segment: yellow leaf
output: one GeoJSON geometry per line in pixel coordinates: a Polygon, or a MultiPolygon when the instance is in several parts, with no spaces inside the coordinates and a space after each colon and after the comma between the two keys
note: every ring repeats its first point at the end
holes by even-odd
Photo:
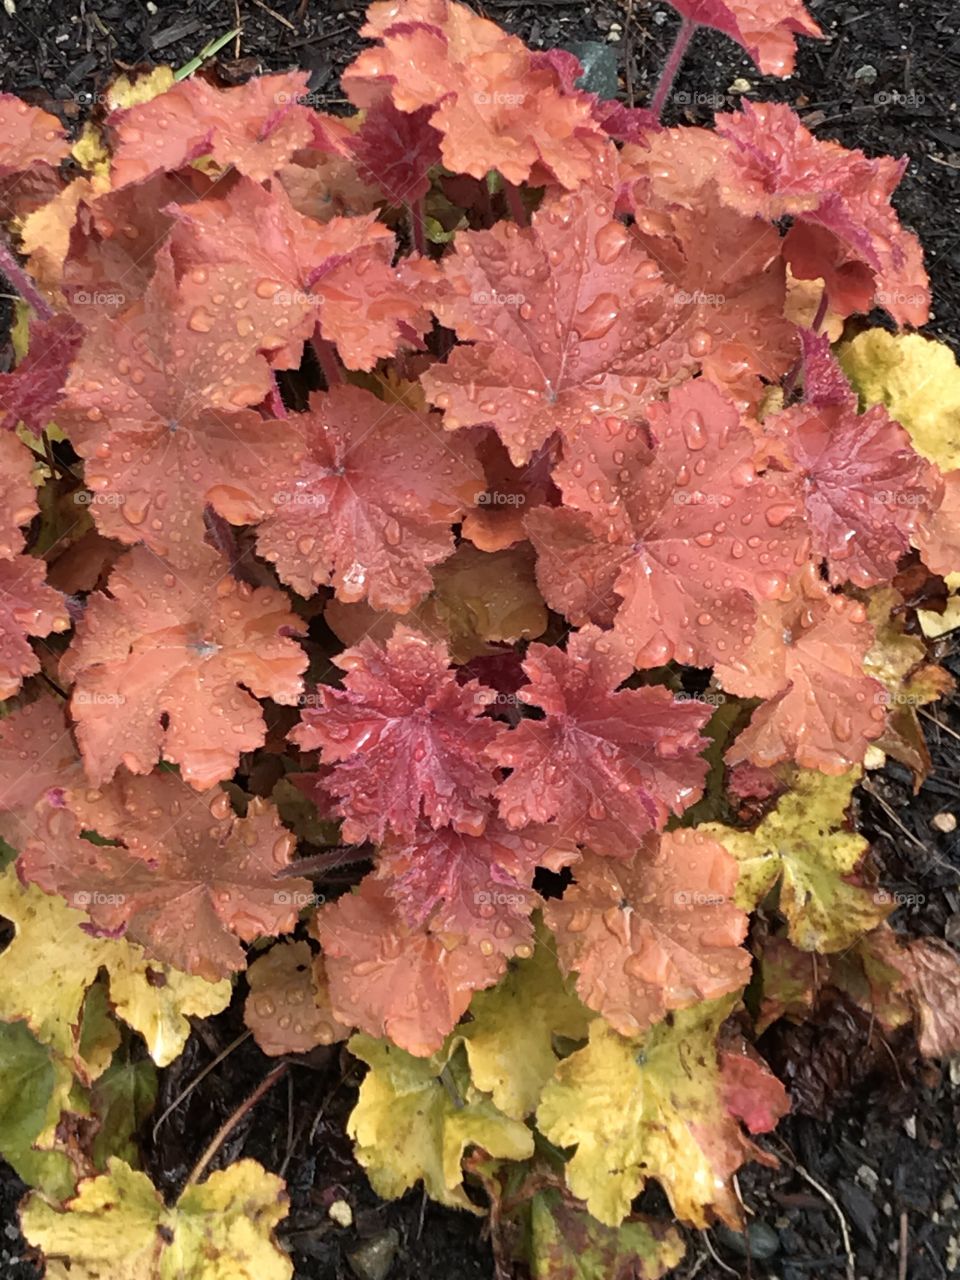
{"type": "Polygon", "coordinates": [[[927,610],[919,610],[917,615],[924,635],[931,639],[936,639],[960,626],[960,577],[960,573],[954,573],[946,576],[945,580],[951,594],[948,598],[945,610],[942,614],[927,610]]]}
{"type": "Polygon", "coordinates": [[[908,432],[917,451],[946,471],[960,468],[960,369],[949,346],[915,334],[892,335],[878,328],[860,334],[837,350],[841,365],[857,391],[864,406],[883,404],[908,432]]]}
{"type": "Polygon", "coordinates": [[[753,1150],[722,1101],[715,1035],[736,1002],[727,996],[674,1014],[638,1039],[623,1038],[601,1018],[593,1019],[588,1045],[564,1060],[544,1092],[537,1114],[538,1128],[556,1146],[577,1148],[566,1165],[567,1188],[586,1203],[591,1215],[609,1227],[620,1226],[649,1177],[660,1180],[678,1217],[698,1227],[706,1226],[709,1207],[733,1223],[738,1220],[738,1205],[729,1176],[753,1150]]]}
{"type": "Polygon", "coordinates": [[[95,185],[106,190],[109,186],[110,153],[101,129],[91,121],[86,121],[80,136],[71,149],[71,155],[78,165],[90,174],[95,185]]]}
{"type": "Polygon", "coordinates": [[[146,103],[170,89],[175,83],[173,69],[169,66],[161,65],[146,73],[132,79],[126,75],[119,76],[106,91],[109,110],[126,109],[146,103]]]}
{"type": "Polygon", "coordinates": [[[472,1021],[457,1029],[465,1044],[472,1078],[478,1089],[491,1094],[495,1105],[507,1115],[520,1120],[535,1111],[542,1089],[556,1069],[558,1058],[554,1050],[554,1035],[578,1041],[586,1036],[592,1015],[569,990],[558,968],[549,933],[543,933],[532,958],[518,961],[496,988],[475,994],[470,1007],[472,1021]]]}
{"type": "Polygon", "coordinates": [[[83,912],[72,908],[59,896],[46,894],[35,885],[21,886],[12,863],[0,876],[0,914],[13,922],[17,934],[0,957],[0,1019],[25,1021],[37,1038],[73,1065],[80,1078],[89,1081],[103,1063],[87,1063],[80,1052],[80,1012],[86,993],[102,967],[108,971],[110,999],[118,1015],[144,1037],[153,1060],[160,1066],[168,1065],[181,1051],[191,1031],[187,1015],[209,1016],[228,1005],[232,988],[229,979],[213,984],[150,960],[141,946],[118,939],[91,937],[80,926],[88,920],[83,912]]]}
{"type": "Polygon", "coordinates": [[[288,1212],[283,1181],[252,1160],[241,1160],[214,1174],[201,1185],[188,1187],[174,1207],[168,1209],[148,1177],[116,1158],[109,1159],[107,1174],[82,1181],[77,1195],[61,1209],[35,1192],[26,1198],[21,1216],[22,1231],[30,1243],[56,1258],[69,1259],[69,1269],[58,1272],[75,1280],[290,1280],[294,1267],[272,1238],[272,1231],[288,1212]]]}
{"type": "Polygon", "coordinates": [[[744,831],[713,823],[698,827],[721,842],[741,864],[736,901],[745,910],[752,910],[780,880],[779,909],[788,921],[790,940],[803,951],[837,952],[849,946],[884,919],[891,909],[872,892],[845,879],[854,872],[868,848],[867,840],[844,827],[853,789],[862,773],[857,769],[833,778],[815,771],[798,771],[793,786],[754,831],[744,831]]]}
{"type": "Polygon", "coordinates": [[[416,1058],[386,1041],[361,1034],[351,1037],[348,1048],[372,1068],[361,1085],[358,1101],[347,1126],[356,1146],[356,1155],[377,1194],[395,1200],[421,1179],[430,1198],[449,1206],[479,1212],[463,1190],[462,1158],[469,1146],[480,1146],[494,1157],[521,1160],[533,1155],[533,1136],[527,1126],[501,1113],[489,1099],[472,1085],[461,1053],[452,1054],[453,1042],[430,1058],[416,1058]]]}

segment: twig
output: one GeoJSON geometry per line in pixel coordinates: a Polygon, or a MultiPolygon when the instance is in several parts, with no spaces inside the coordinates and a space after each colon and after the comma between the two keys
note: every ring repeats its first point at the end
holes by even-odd
{"type": "Polygon", "coordinates": [[[254,0],[254,3],[278,22],[285,26],[291,31],[296,32],[297,27],[286,18],[266,4],[263,0],[254,0]]]}
{"type": "Polygon", "coordinates": [[[900,1217],[899,1246],[898,1273],[898,1280],[906,1280],[907,1276],[908,1254],[908,1211],[902,1210],[900,1217]]]}
{"type": "Polygon", "coordinates": [[[846,1261],[847,1280],[856,1280],[855,1258],[852,1250],[849,1229],[843,1212],[834,1196],[802,1166],[786,1156],[781,1156],[785,1161],[802,1178],[818,1192],[834,1211],[839,1222],[846,1261]]]}
{"type": "Polygon", "coordinates": [[[738,1273],[721,1259],[716,1252],[710,1238],[709,1231],[705,1230],[701,1230],[701,1235],[709,1253],[718,1266],[726,1273],[737,1277],[738,1273]]]}
{"type": "Polygon", "coordinates": [[[178,1094],[154,1124],[152,1133],[153,1141],[156,1141],[159,1128],[166,1119],[197,1086],[201,1083],[204,1078],[222,1062],[252,1034],[250,1030],[246,1030],[227,1046],[178,1094]]]}
{"type": "Polygon", "coordinates": [[[194,1167],[184,1185],[184,1190],[197,1183],[199,1179],[224,1142],[228,1135],[239,1122],[256,1104],[265,1093],[287,1073],[290,1065],[286,1062],[282,1062],[270,1072],[251,1094],[222,1124],[194,1167]]]}

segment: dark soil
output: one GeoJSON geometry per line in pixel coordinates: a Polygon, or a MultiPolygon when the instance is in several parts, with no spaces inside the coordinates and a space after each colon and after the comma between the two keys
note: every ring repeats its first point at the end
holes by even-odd
{"type": "MultiPolygon", "coordinates": [[[[875,1027],[839,1003],[817,1026],[770,1031],[762,1047],[791,1085],[796,1110],[768,1146],[782,1157],[778,1172],[749,1167],[738,1182],[753,1223],[747,1239],[720,1229],[692,1236],[680,1277],[767,1276],[788,1280],[940,1280],[960,1266],[960,1075],[918,1064],[907,1042],[881,1043],[875,1027]],[[843,1231],[856,1260],[849,1269],[843,1231]]],[[[668,120],[707,121],[719,97],[734,105],[733,82],[745,78],[758,98],[788,100],[818,134],[873,153],[907,154],[911,160],[896,203],[924,243],[936,301],[931,333],[960,346],[960,117],[957,82],[960,71],[960,11],[952,0],[808,0],[829,41],[802,41],[796,77],[783,82],[761,78],[730,41],[701,31],[675,87],[668,120]]],[[[261,69],[310,68],[312,90],[334,111],[343,108],[337,77],[359,48],[360,11],[345,0],[271,1],[272,14],[251,0],[175,0],[18,0],[14,19],[0,12],[0,56],[4,86],[76,123],[117,69],[147,61],[183,64],[240,18],[242,37],[218,63],[223,76],[235,81],[261,69]]],[[[353,1159],[343,1126],[355,1099],[358,1072],[341,1050],[322,1050],[289,1071],[231,1135],[217,1161],[250,1154],[287,1177],[293,1209],[282,1230],[302,1280],[335,1280],[355,1274],[349,1258],[370,1245],[395,1252],[389,1280],[492,1280],[493,1259],[479,1219],[438,1209],[416,1192],[397,1203],[380,1203],[353,1159]],[[355,1225],[334,1227],[326,1211],[336,1198],[351,1203],[355,1225]]],[[[960,700],[946,699],[926,723],[935,768],[918,797],[898,765],[872,775],[860,798],[861,829],[872,839],[883,885],[919,899],[893,919],[906,932],[960,939],[960,831],[943,836],[930,824],[934,815],[960,810],[960,700]]],[[[487,0],[482,10],[533,45],[554,46],[582,40],[607,41],[620,56],[622,92],[640,105],[646,102],[677,23],[671,10],[650,0],[585,4],[580,0],[487,0]]],[[[217,1128],[273,1066],[248,1039],[205,1078],[144,1146],[145,1166],[163,1190],[174,1193],[217,1128]]],[[[199,1027],[185,1054],[163,1074],[157,1114],[243,1030],[237,1002],[227,1013],[199,1027]]],[[[17,1233],[14,1208],[22,1188],[9,1171],[0,1181],[0,1280],[32,1280],[39,1274],[17,1233]]],[[[960,650],[947,644],[942,660],[960,677],[960,650]]]]}

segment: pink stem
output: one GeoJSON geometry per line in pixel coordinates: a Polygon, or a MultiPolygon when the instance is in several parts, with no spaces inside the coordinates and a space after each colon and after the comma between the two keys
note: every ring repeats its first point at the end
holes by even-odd
{"type": "Polygon", "coordinates": [[[343,379],[335,348],[331,342],[323,337],[318,324],[315,330],[312,345],[328,388],[341,383],[343,379]]]}
{"type": "Polygon", "coordinates": [[[814,333],[818,333],[826,317],[828,309],[828,294],[827,289],[825,286],[818,305],[817,311],[812,321],[811,328],[814,333]]]}
{"type": "Polygon", "coordinates": [[[674,44],[664,66],[651,103],[651,109],[658,121],[661,117],[664,105],[673,85],[689,44],[699,24],[693,20],[685,17],[682,21],[674,44]]]}
{"type": "Polygon", "coordinates": [[[525,227],[529,225],[529,218],[518,187],[503,178],[502,182],[506,200],[512,220],[520,226],[525,227]]]}
{"type": "Polygon", "coordinates": [[[0,235],[0,270],[14,289],[33,310],[39,320],[50,320],[54,314],[52,307],[38,290],[30,277],[17,261],[11,249],[0,235]]]}
{"type": "Polygon", "coordinates": [[[426,256],[427,248],[424,201],[422,197],[407,206],[411,225],[412,239],[415,251],[422,256],[426,256]]]}
{"type": "Polygon", "coordinates": [[[271,373],[271,388],[266,398],[265,405],[266,411],[271,418],[281,419],[288,416],[288,411],[283,401],[277,381],[276,372],[271,373]]]}

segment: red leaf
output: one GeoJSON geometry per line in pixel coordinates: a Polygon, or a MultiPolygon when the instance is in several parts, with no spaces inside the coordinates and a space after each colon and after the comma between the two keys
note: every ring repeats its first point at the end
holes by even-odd
{"type": "Polygon", "coordinates": [[[214,180],[190,167],[177,173],[160,173],[143,181],[79,202],[69,236],[69,247],[62,268],[61,288],[76,317],[85,322],[100,314],[117,315],[145,294],[157,266],[157,256],[175,222],[168,208],[174,201],[182,205],[204,198],[214,189],[214,180]]]}
{"type": "Polygon", "coordinates": [[[464,906],[470,914],[461,929],[482,945],[482,939],[473,933],[489,934],[497,918],[514,916],[524,922],[540,899],[531,887],[536,866],[544,865],[555,871],[576,859],[578,850],[572,840],[561,838],[556,830],[548,826],[512,831],[494,817],[480,836],[458,832],[448,827],[436,830],[422,823],[410,838],[387,837],[379,852],[377,878],[384,880],[405,921],[417,926],[445,907],[446,931],[450,931],[450,921],[461,917],[464,906]]]}
{"type": "Polygon", "coordinates": [[[243,403],[268,390],[267,364],[255,356],[251,383],[242,383],[222,367],[213,333],[198,332],[189,314],[179,309],[169,252],[160,255],[157,272],[143,299],[120,317],[99,316],[91,327],[70,376],[66,405],[58,417],[85,462],[86,483],[93,492],[92,510],[99,531],[128,544],[141,541],[173,563],[188,565],[204,535],[204,506],[209,504],[226,519],[238,524],[259,520],[270,509],[278,477],[287,473],[297,458],[292,436],[251,410],[227,412],[222,401],[234,394],[243,403]]]}
{"type": "Polygon", "coordinates": [[[497,169],[509,182],[542,185],[551,179],[570,190],[590,180],[597,158],[609,142],[592,116],[592,95],[564,91],[563,79],[554,66],[493,23],[448,0],[403,0],[402,5],[373,4],[360,35],[381,41],[380,47],[363,51],[341,77],[345,93],[359,107],[370,107],[388,93],[399,110],[413,113],[429,107],[429,121],[442,136],[442,159],[447,169],[483,180],[491,169],[497,169]]]}
{"type": "MultiPolygon", "coordinates": [[[[404,924],[383,885],[368,875],[356,891],[317,911],[312,931],[324,949],[332,1009],[338,1020],[375,1036],[386,1037],[409,1053],[423,1057],[435,1052],[469,1005],[473,992],[493,985],[505,970],[505,957],[491,947],[489,955],[471,941],[445,939],[423,927],[415,929],[404,924]]],[[[520,955],[533,954],[529,941],[518,947],[520,955]]]]}
{"type": "Polygon", "coordinates": [[[960,571],[960,471],[954,471],[943,475],[943,497],[938,507],[932,512],[919,510],[917,527],[913,540],[920,549],[924,562],[932,572],[944,575],[960,571]]]}
{"type": "Polygon", "coordinates": [[[739,696],[766,698],[724,756],[729,765],[746,761],[764,768],[788,759],[828,774],[841,774],[863,760],[867,746],[884,731],[886,694],[881,684],[863,673],[863,659],[874,641],[874,630],[861,603],[828,592],[812,568],[790,602],[765,605],[754,641],[738,656],[714,668],[721,687],[739,696]]]}
{"type": "Polygon", "coordinates": [[[0,559],[11,559],[24,549],[25,541],[21,526],[29,523],[38,512],[37,494],[32,475],[35,457],[15,434],[0,433],[0,559]]]}
{"type": "Polygon", "coordinates": [[[34,701],[16,709],[0,722],[0,813],[16,815],[13,820],[4,824],[6,832],[13,834],[13,842],[19,844],[23,829],[32,829],[32,823],[26,816],[42,798],[49,795],[51,804],[59,803],[63,790],[83,781],[79,757],[70,732],[64,704],[47,692],[34,701]],[[25,828],[18,830],[25,818],[25,828]]]}
{"type": "Polygon", "coordinates": [[[55,116],[25,102],[10,93],[1,93],[0,98],[0,130],[3,140],[3,148],[0,157],[0,176],[26,171],[40,165],[57,166],[69,153],[69,143],[60,121],[55,116]]]}
{"type": "Polygon", "coordinates": [[[767,75],[789,77],[795,69],[796,52],[795,35],[823,38],[821,30],[807,12],[802,0],[670,0],[671,5],[685,17],[705,26],[715,28],[735,40],[748,52],[760,71],[767,75]]]}
{"type": "Polygon", "coordinates": [[[566,650],[531,644],[523,667],[531,682],[517,694],[521,701],[543,708],[544,720],[524,719],[516,729],[502,729],[489,755],[513,773],[497,789],[501,813],[510,828],[556,820],[561,831],[606,856],[629,858],[647,833],[662,828],[670,814],[680,814],[701,795],[708,766],[698,755],[707,742],[699,733],[711,712],[696,702],[677,702],[663,686],[614,692],[633,668],[610,636],[591,626],[571,635],[566,650]]]}
{"type": "Polygon", "coordinates": [[[375,216],[332,218],[322,225],[296,212],[283,188],[277,184],[269,191],[245,178],[201,202],[172,208],[180,224],[172,240],[181,294],[189,325],[215,336],[222,364],[250,362],[258,352],[266,352],[275,368],[297,367],[304,342],[319,321],[323,336],[334,343],[348,368],[369,369],[381,358],[392,356],[402,341],[430,327],[422,292],[438,272],[429,260],[407,259],[393,268],[394,236],[375,216]]]}
{"type": "Polygon", "coordinates": [[[808,404],[820,407],[846,405],[854,398],[854,393],[839,363],[833,355],[829,337],[807,329],[799,329],[801,343],[804,397],[808,404]]]}
{"type": "Polygon", "coordinates": [[[346,673],[343,690],[319,687],[322,707],[304,709],[301,723],[289,735],[302,750],[320,749],[324,763],[334,765],[325,784],[340,803],[345,841],[381,840],[387,831],[412,837],[422,816],[434,827],[449,825],[468,834],[479,834],[487,821],[485,799],[494,789],[491,767],[483,762],[483,752],[496,735],[496,724],[483,714],[493,693],[475,681],[458,685],[445,642],[434,642],[400,624],[384,647],[367,639],[333,659],[346,673]]]}
{"type": "Polygon", "coordinates": [[[726,1109],[743,1123],[752,1134],[770,1132],[790,1110],[790,1099],[782,1083],[770,1071],[766,1064],[744,1044],[740,1052],[721,1049],[718,1056],[721,1075],[721,1086],[726,1109]]]}
{"type": "Polygon", "coordinates": [[[855,400],[848,398],[845,404],[801,405],[772,420],[767,428],[783,436],[804,482],[805,507],[814,553],[827,561],[831,581],[837,584],[849,581],[860,587],[872,586],[894,577],[898,560],[907,552],[922,513],[934,510],[940,498],[937,471],[914,451],[907,432],[878,405],[859,415],[855,400]]]}
{"type": "Polygon", "coordinates": [[[35,674],[40,670],[40,664],[28,641],[29,637],[44,637],[53,632],[63,632],[70,628],[70,618],[62,596],[46,584],[44,561],[26,555],[21,555],[0,561],[0,700],[12,697],[19,689],[24,677],[35,674]]]}
{"type": "Polygon", "coordinates": [[[23,876],[87,912],[99,932],[125,934],[162,962],[213,982],[246,965],[240,941],[290,931],[297,923],[298,905],[312,898],[310,882],[300,879],[275,880],[276,874],[288,865],[295,840],[269,802],[254,796],[243,818],[234,815],[227,794],[218,787],[199,797],[171,772],[158,772],[144,778],[122,775],[99,794],[80,788],[70,796],[70,809],[40,808],[41,833],[25,844],[17,866],[23,876]],[[96,845],[80,837],[80,829],[91,830],[116,844],[96,845]]]}
{"type": "Polygon", "coordinates": [[[549,455],[545,452],[527,466],[515,467],[498,436],[490,430],[479,433],[477,453],[484,470],[484,488],[475,497],[475,505],[464,517],[461,533],[484,552],[496,552],[527,538],[523,522],[526,514],[544,502],[553,489],[549,471],[549,455]]]}
{"type": "Polygon", "coordinates": [[[48,320],[33,319],[30,325],[28,350],[23,359],[12,372],[0,375],[0,426],[12,431],[21,423],[37,435],[49,425],[55,407],[59,404],[69,369],[80,346],[83,331],[74,319],[64,314],[57,314],[48,320]]]}
{"type": "Polygon", "coordinates": [[[695,310],[668,289],[656,263],[642,249],[635,234],[618,221],[600,193],[585,191],[545,204],[533,217],[532,227],[521,230],[512,222],[499,222],[491,230],[459,233],[454,254],[443,261],[445,284],[432,304],[442,322],[470,345],[456,347],[445,365],[435,365],[420,379],[430,399],[444,410],[447,428],[494,425],[519,466],[555,432],[570,428],[586,414],[623,413],[663,389],[663,381],[681,379],[696,368],[698,357],[690,351],[689,337],[697,327],[695,310]]]}
{"type": "MultiPolygon", "coordinates": [[[[850,151],[833,142],[815,139],[786,104],[744,102],[742,112],[716,116],[717,133],[733,145],[722,180],[731,184],[723,197],[743,210],[775,220],[787,215],[826,229],[876,275],[877,301],[901,324],[922,325],[928,318],[930,294],[917,237],[902,227],[890,200],[907,163],[884,156],[871,159],[858,150],[850,151]]],[[[787,253],[796,274],[803,270],[800,257],[794,262],[787,253]]]]}
{"type": "Polygon", "coordinates": [[[614,863],[588,853],[574,868],[574,885],[566,890],[562,899],[546,901],[543,917],[555,936],[561,969],[577,973],[577,991],[586,1005],[599,1011],[621,1035],[633,1036],[662,1019],[669,1010],[680,1009],[741,989],[750,980],[751,956],[741,945],[747,933],[747,916],[731,902],[738,876],[737,862],[716,841],[694,830],[678,830],[644,843],[627,863],[614,863]]]}
{"type": "Polygon", "coordinates": [[[657,352],[666,363],[659,381],[694,362],[710,379],[728,391],[740,407],[757,406],[768,383],[776,383],[792,367],[797,355],[796,327],[785,319],[786,279],[778,230],[722,205],[718,206],[713,190],[699,192],[690,209],[658,197],[659,175],[651,190],[635,184],[632,199],[639,242],[660,268],[664,288],[681,305],[681,324],[657,352]],[[704,235],[703,209],[710,208],[710,235],[704,235]]]}
{"type": "Polygon", "coordinates": [[[387,97],[376,101],[367,112],[363,123],[354,137],[352,149],[362,178],[368,182],[378,185],[392,205],[411,205],[423,198],[430,186],[429,170],[440,163],[441,135],[429,122],[433,110],[429,106],[410,113],[398,110],[391,99],[387,97]]]}
{"type": "Polygon", "coordinates": [[[222,90],[195,76],[180,81],[151,101],[110,113],[107,124],[115,140],[110,175],[113,189],[141,181],[157,172],[179,170],[202,156],[209,156],[223,168],[230,166],[259,183],[266,180],[299,149],[313,145],[323,132],[319,117],[297,100],[306,94],[309,74],[306,70],[254,77],[242,85],[222,90]]]}
{"type": "Polygon", "coordinates": [[[133,773],[148,773],[161,757],[179,765],[184,779],[200,791],[233,774],[241,753],[261,746],[267,730],[257,698],[269,697],[282,704],[295,705],[302,690],[301,676],[308,657],[290,635],[302,634],[306,626],[290,611],[286,595],[267,587],[255,589],[230,577],[224,562],[208,548],[195,545],[193,565],[175,571],[144,548],[135,548],[120,559],[109,577],[108,593],[91,596],[73,642],[61,662],[61,674],[74,685],[71,709],[88,776],[96,786],[108,781],[122,762],[133,773]]]}
{"type": "Polygon", "coordinates": [[[754,438],[732,405],[713,385],[700,378],[672,390],[667,401],[651,405],[646,413],[655,445],[651,450],[642,431],[612,418],[603,433],[591,426],[574,438],[555,474],[566,504],[584,514],[541,508],[528,517],[527,527],[538,553],[538,582],[548,603],[578,623],[586,616],[606,617],[612,587],[622,599],[614,627],[639,667],[654,667],[672,659],[701,667],[740,650],[753,633],[758,602],[782,595],[806,547],[795,477],[776,472],[757,473],[754,438]]]}
{"type": "Polygon", "coordinates": [[[373,608],[406,612],[433,588],[429,569],[454,552],[453,526],[484,488],[481,468],[468,441],[446,441],[436,415],[415,412],[400,404],[389,405],[358,387],[343,385],[311,397],[309,413],[288,419],[285,430],[297,433],[298,468],[274,473],[273,513],[258,529],[258,551],[276,565],[280,577],[307,598],[320,586],[333,585],[339,600],[369,600],[373,608]]]}

